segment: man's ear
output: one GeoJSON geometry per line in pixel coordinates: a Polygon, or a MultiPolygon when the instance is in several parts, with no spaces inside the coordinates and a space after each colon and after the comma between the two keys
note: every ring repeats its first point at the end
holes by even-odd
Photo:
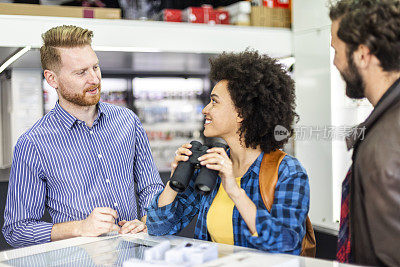
{"type": "Polygon", "coordinates": [[[374,55],[371,55],[370,50],[368,47],[362,44],[361,44],[355,52],[354,50],[353,56],[353,60],[356,66],[363,69],[367,68],[371,63],[372,57],[374,55]]]}
{"type": "Polygon", "coordinates": [[[58,89],[58,79],[56,73],[50,70],[44,70],[44,76],[48,84],[52,87],[56,89],[58,89]]]}

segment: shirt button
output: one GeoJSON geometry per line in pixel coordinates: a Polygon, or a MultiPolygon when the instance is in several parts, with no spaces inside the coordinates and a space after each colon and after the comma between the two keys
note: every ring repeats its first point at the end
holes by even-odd
{"type": "Polygon", "coordinates": [[[115,202],[114,205],[116,208],[118,205],[118,203],[115,202]]]}
{"type": "Polygon", "coordinates": [[[106,182],[109,183],[111,181],[108,179],[106,179],[106,182]]]}
{"type": "Polygon", "coordinates": [[[100,154],[98,154],[98,158],[101,159],[102,157],[102,155],[100,154]]]}
{"type": "Polygon", "coordinates": [[[93,134],[93,131],[91,129],[90,134],[94,135],[93,134]]]}

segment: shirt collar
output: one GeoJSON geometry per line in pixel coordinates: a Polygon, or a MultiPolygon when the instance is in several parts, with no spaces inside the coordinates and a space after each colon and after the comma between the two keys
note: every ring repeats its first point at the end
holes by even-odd
{"type": "Polygon", "coordinates": [[[106,104],[102,102],[100,102],[97,104],[98,112],[98,117],[99,119],[101,115],[109,116],[108,115],[110,114],[109,105],[106,104]]]}
{"type": "Polygon", "coordinates": [[[259,175],[260,168],[261,164],[264,154],[264,152],[261,152],[260,154],[250,167],[249,169],[257,175],[259,175]]]}
{"type": "MultiPolygon", "coordinates": [[[[260,168],[261,164],[264,154],[264,152],[261,152],[259,156],[257,158],[252,164],[247,171],[243,176],[243,177],[247,175],[252,172],[257,175],[259,175],[260,168]]],[[[227,151],[227,154],[229,158],[230,156],[230,147],[227,151]]]]}
{"type": "Polygon", "coordinates": [[[400,82],[400,77],[399,79],[395,81],[393,85],[385,92],[379,100],[375,107],[374,106],[375,110],[379,105],[383,104],[384,106],[385,99],[386,99],[391,96],[394,92],[394,91],[399,89],[398,86],[400,82]]]}
{"type": "MultiPolygon", "coordinates": [[[[54,109],[54,113],[59,120],[69,129],[71,129],[78,120],[78,119],[69,113],[64,109],[60,106],[59,101],[57,101],[54,109]]],[[[97,117],[95,120],[96,121],[100,119],[102,115],[108,116],[110,111],[109,110],[107,105],[100,101],[97,105],[98,112],[97,117]]]]}

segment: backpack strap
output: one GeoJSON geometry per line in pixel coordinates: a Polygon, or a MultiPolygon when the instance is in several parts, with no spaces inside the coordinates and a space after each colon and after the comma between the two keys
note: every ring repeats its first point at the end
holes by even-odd
{"type": "MultiPolygon", "coordinates": [[[[260,191],[264,204],[270,213],[272,207],[274,198],[275,190],[278,179],[278,175],[279,167],[283,159],[287,154],[280,150],[276,150],[264,155],[260,166],[259,179],[259,187],[260,191]]],[[[310,220],[307,215],[306,222],[306,232],[302,242],[301,256],[315,257],[316,249],[316,241],[312,225],[310,220]]]]}
{"type": "Polygon", "coordinates": [[[268,211],[271,211],[272,205],[273,203],[275,190],[278,179],[278,172],[280,164],[287,154],[279,149],[264,155],[261,163],[259,175],[259,185],[261,196],[266,207],[268,211]]]}

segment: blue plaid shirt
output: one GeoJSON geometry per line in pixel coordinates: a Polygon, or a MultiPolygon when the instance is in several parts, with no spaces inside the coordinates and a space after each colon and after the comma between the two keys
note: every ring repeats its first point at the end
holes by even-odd
{"type": "MultiPolygon", "coordinates": [[[[279,166],[278,177],[271,213],[266,209],[259,190],[259,174],[261,162],[264,154],[262,152],[256,160],[241,179],[241,186],[257,207],[256,220],[256,229],[259,236],[253,236],[238,210],[234,206],[232,218],[234,241],[235,245],[247,247],[278,253],[300,254],[302,241],[305,234],[305,221],[309,208],[309,186],[308,177],[305,170],[296,158],[286,155],[279,166]]],[[[147,221],[148,231],[150,235],[162,235],[175,234],[188,225],[195,215],[198,214],[194,238],[211,241],[207,229],[207,213],[218,191],[221,182],[220,177],[215,189],[206,197],[194,191],[194,181],[197,174],[196,172],[186,191],[177,195],[176,199],[169,205],[162,207],[158,207],[158,199],[161,192],[156,195],[147,210],[148,217],[147,221]]]]}

